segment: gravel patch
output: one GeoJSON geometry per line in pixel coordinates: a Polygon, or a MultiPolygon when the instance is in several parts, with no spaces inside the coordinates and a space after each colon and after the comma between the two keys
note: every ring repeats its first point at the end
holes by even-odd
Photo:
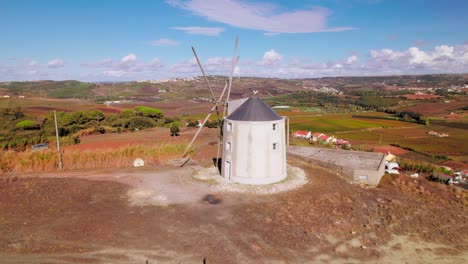
{"type": "Polygon", "coordinates": [[[150,206],[154,205],[159,206],[168,206],[169,202],[167,197],[153,190],[141,189],[135,189],[128,191],[127,195],[128,195],[130,203],[133,206],[150,206]]]}
{"type": "Polygon", "coordinates": [[[215,167],[207,168],[197,168],[193,176],[196,179],[209,182],[211,183],[210,188],[214,191],[221,192],[225,192],[246,193],[264,195],[284,192],[298,188],[309,182],[309,180],[304,170],[298,167],[288,165],[287,172],[287,177],[282,181],[277,183],[265,185],[250,185],[230,182],[219,175],[215,167]]]}

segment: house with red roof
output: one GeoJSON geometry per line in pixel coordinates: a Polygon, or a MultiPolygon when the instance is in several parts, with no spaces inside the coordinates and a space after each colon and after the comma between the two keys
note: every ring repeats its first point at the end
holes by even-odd
{"type": "Polygon", "coordinates": [[[318,137],[318,140],[328,143],[333,141],[332,140],[334,139],[334,137],[325,135],[326,134],[322,134],[322,135],[318,137]]]}
{"type": "Polygon", "coordinates": [[[297,137],[302,138],[310,139],[312,135],[310,131],[307,131],[299,130],[293,133],[293,137],[297,137]]]}

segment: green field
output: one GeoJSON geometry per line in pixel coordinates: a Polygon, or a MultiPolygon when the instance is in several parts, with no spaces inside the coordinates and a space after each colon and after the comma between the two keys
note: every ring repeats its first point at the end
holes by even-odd
{"type": "MultiPolygon", "coordinates": [[[[375,146],[380,145],[397,145],[404,148],[411,149],[418,153],[429,156],[441,155],[445,155],[454,160],[468,162],[468,135],[467,130],[459,127],[451,127],[449,123],[440,123],[427,126],[410,122],[400,121],[389,119],[391,116],[381,113],[375,113],[371,112],[363,113],[359,113],[359,117],[348,114],[311,115],[311,114],[294,112],[290,117],[290,131],[303,130],[332,134],[339,138],[351,141],[354,147],[365,149],[371,149],[375,146]],[[437,137],[426,134],[431,130],[441,133],[447,133],[449,137],[437,137]]],[[[287,115],[287,112],[282,112],[281,115],[287,115]]]]}
{"type": "Polygon", "coordinates": [[[305,114],[303,115],[294,115],[290,116],[290,131],[301,130],[306,130],[314,132],[331,133],[343,131],[349,131],[366,129],[377,128],[382,128],[410,126],[415,126],[415,124],[392,120],[380,119],[358,118],[352,116],[352,114],[316,115],[305,114]]]}

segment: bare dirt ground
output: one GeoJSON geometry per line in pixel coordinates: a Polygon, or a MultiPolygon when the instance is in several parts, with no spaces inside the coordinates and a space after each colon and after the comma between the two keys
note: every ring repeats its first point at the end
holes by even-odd
{"type": "Polygon", "coordinates": [[[399,147],[387,145],[383,146],[380,146],[374,147],[373,151],[381,153],[386,154],[389,152],[392,154],[397,155],[402,155],[408,153],[409,151],[405,149],[399,147]]]}
{"type": "Polygon", "coordinates": [[[182,169],[174,167],[154,167],[63,172],[50,174],[3,177],[0,184],[0,263],[144,263],[196,263],[240,263],[466,263],[468,259],[467,209],[468,197],[464,191],[422,179],[412,179],[405,175],[385,176],[378,188],[365,188],[350,184],[336,174],[316,165],[290,159],[290,165],[302,168],[310,181],[299,188],[278,194],[260,195],[243,193],[213,192],[214,182],[201,181],[193,177],[194,165],[182,169]],[[206,194],[214,194],[222,200],[220,204],[210,204],[202,200],[206,194]]]}

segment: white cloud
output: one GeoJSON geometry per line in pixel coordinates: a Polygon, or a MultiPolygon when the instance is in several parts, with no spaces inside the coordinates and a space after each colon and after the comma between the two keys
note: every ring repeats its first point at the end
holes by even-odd
{"type": "Polygon", "coordinates": [[[349,57],[346,59],[346,64],[352,64],[356,62],[357,62],[358,59],[356,55],[353,55],[349,57]]]}
{"type": "Polygon", "coordinates": [[[266,52],[265,51],[263,58],[259,64],[261,65],[268,66],[272,66],[276,64],[282,60],[283,58],[283,56],[275,51],[275,50],[272,49],[266,52]]]}
{"type": "Polygon", "coordinates": [[[410,55],[409,62],[411,64],[429,64],[431,63],[431,59],[429,55],[425,52],[416,47],[412,47],[408,49],[408,54],[410,55]]]}
{"type": "Polygon", "coordinates": [[[415,47],[411,47],[405,50],[394,50],[390,49],[370,50],[367,59],[361,59],[354,55],[344,58],[341,60],[322,62],[315,62],[305,59],[294,59],[288,62],[281,60],[276,61],[274,64],[264,62],[276,57],[271,52],[255,65],[251,65],[243,64],[242,75],[247,76],[290,78],[306,78],[328,76],[357,76],[380,75],[423,74],[450,73],[464,73],[468,72],[468,42],[461,45],[440,45],[427,50],[422,50],[415,47]]]}
{"type": "Polygon", "coordinates": [[[47,68],[57,68],[64,67],[65,64],[63,60],[58,58],[57,58],[55,59],[54,59],[48,62],[47,66],[49,67],[47,68]]]}
{"type": "Polygon", "coordinates": [[[383,62],[390,61],[394,61],[404,56],[404,53],[402,52],[396,52],[392,50],[388,49],[382,49],[379,51],[371,50],[370,53],[371,56],[374,60],[383,62]]]}
{"type": "Polygon", "coordinates": [[[49,61],[47,64],[48,67],[51,68],[59,68],[64,66],[64,61],[60,59],[56,59],[49,61]]]}
{"type": "Polygon", "coordinates": [[[110,58],[107,58],[99,61],[82,63],[81,66],[85,67],[98,68],[104,68],[105,70],[100,73],[94,75],[94,77],[104,76],[105,77],[113,77],[118,78],[125,77],[130,78],[136,74],[152,73],[160,71],[164,66],[159,58],[153,58],[150,62],[139,61],[134,53],[131,53],[116,61],[110,58]]]}
{"type": "Polygon", "coordinates": [[[321,7],[310,8],[310,9],[281,12],[279,6],[272,4],[256,3],[243,1],[227,0],[198,0],[182,1],[172,0],[167,2],[175,7],[190,11],[196,15],[203,17],[209,20],[226,24],[234,27],[264,31],[268,34],[287,33],[301,33],[322,32],[326,31],[333,32],[353,29],[350,27],[342,27],[328,28],[326,24],[328,17],[331,13],[328,9],[321,7]]]}
{"type": "Polygon", "coordinates": [[[432,50],[422,50],[417,47],[411,47],[403,51],[395,51],[388,49],[383,49],[379,51],[372,50],[370,53],[371,58],[367,63],[369,67],[401,70],[405,69],[413,71],[425,71],[429,72],[440,71],[447,72],[454,71],[458,72],[462,69],[468,70],[468,44],[464,44],[460,45],[454,46],[443,45],[434,47],[432,50]]]}
{"type": "Polygon", "coordinates": [[[129,54],[121,59],[121,62],[124,63],[128,63],[136,61],[136,55],[132,53],[130,54],[129,54]]]}
{"type": "Polygon", "coordinates": [[[216,27],[199,27],[193,26],[191,27],[171,27],[171,29],[173,29],[183,31],[188,34],[197,35],[213,36],[217,36],[225,30],[224,28],[216,27]]]}
{"type": "Polygon", "coordinates": [[[175,46],[180,44],[180,43],[174,40],[165,38],[160,38],[162,39],[155,40],[151,42],[151,45],[156,46],[175,46]]]}

